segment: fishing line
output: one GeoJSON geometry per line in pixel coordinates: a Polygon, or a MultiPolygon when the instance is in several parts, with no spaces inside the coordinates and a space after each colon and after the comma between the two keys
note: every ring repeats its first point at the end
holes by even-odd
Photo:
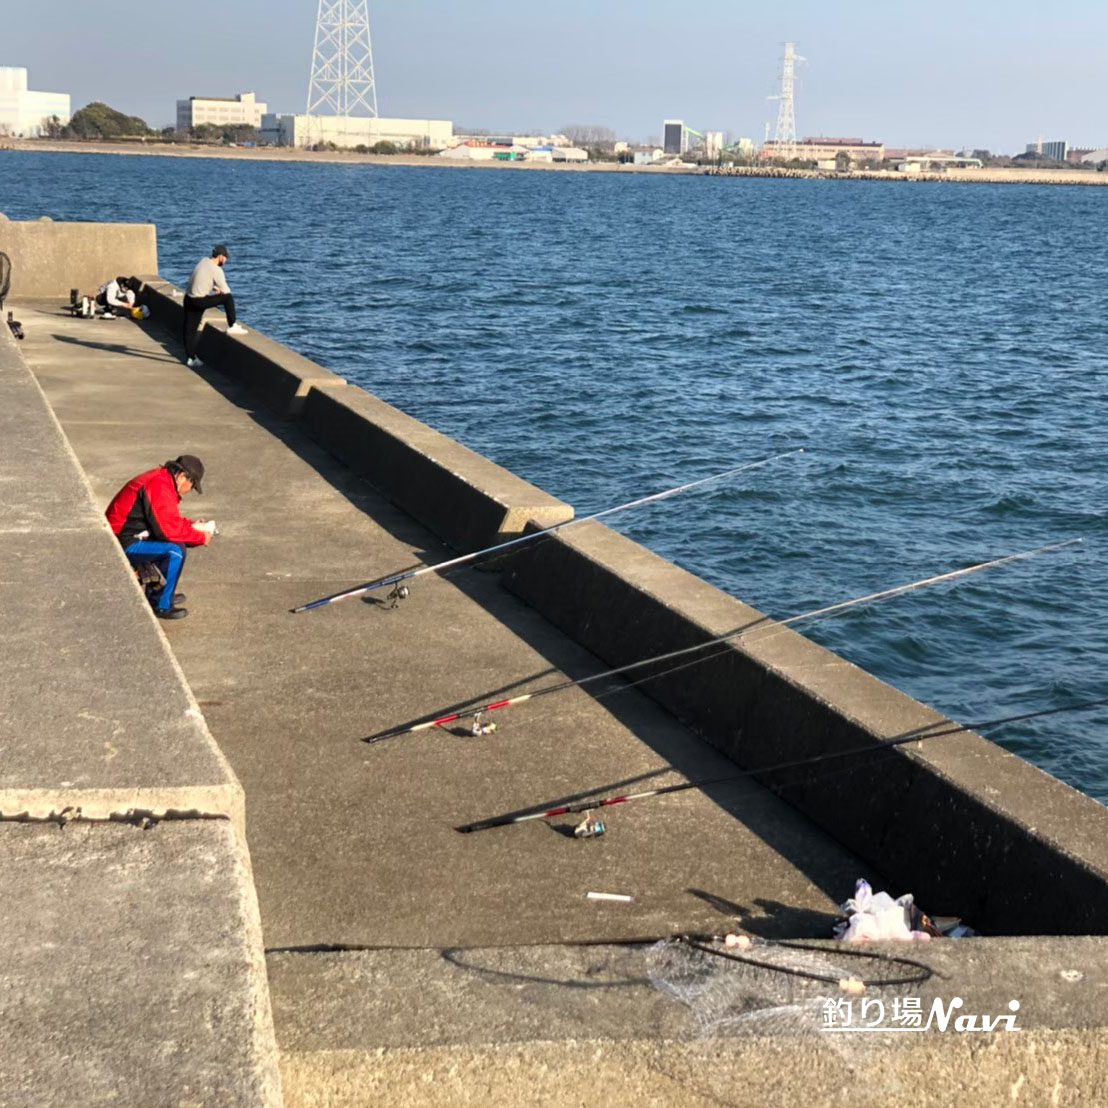
{"type": "MultiPolygon", "coordinates": [[[[1075,538],[1042,546],[1035,549],[1006,556],[805,612],[777,621],[764,616],[714,639],[629,663],[578,679],[569,679],[545,688],[443,715],[438,715],[369,736],[362,740],[370,744],[391,738],[449,724],[469,715],[478,716],[629,672],[642,667],[681,658],[727,643],[745,634],[748,640],[768,638],[798,623],[836,616],[854,608],[891,599],[928,587],[957,580],[977,572],[1064,549],[1081,543],[1083,539],[1075,538]]],[[[720,650],[660,672],[653,673],[599,695],[610,695],[650,680],[674,673],[727,652],[720,650]]]]}
{"type": "Polygon", "coordinates": [[[350,589],[315,600],[291,609],[293,615],[306,612],[392,585],[397,596],[407,594],[400,591],[402,583],[429,573],[438,573],[473,562],[478,559],[543,538],[577,525],[594,521],[671,497],[769,464],[773,462],[805,453],[803,447],[775,455],[624,503],[584,517],[576,518],[539,530],[527,533],[507,541],[436,564],[391,574],[350,589]]]}
{"type": "Polygon", "coordinates": [[[639,792],[592,800],[568,803],[540,811],[525,809],[457,826],[455,830],[461,833],[469,833],[564,815],[578,813],[730,782],[799,767],[805,767],[835,759],[879,752],[910,743],[974,731],[983,731],[1009,724],[1066,713],[1084,711],[1108,704],[1108,697],[1073,705],[1024,713],[992,720],[959,725],[941,721],[912,730],[899,737],[841,751],[835,751],[711,778],[689,781],[639,792]]]}

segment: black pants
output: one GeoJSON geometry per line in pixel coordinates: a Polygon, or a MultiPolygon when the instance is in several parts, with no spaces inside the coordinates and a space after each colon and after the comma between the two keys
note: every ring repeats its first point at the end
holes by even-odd
{"type": "Polygon", "coordinates": [[[198,330],[205,309],[221,306],[225,309],[228,326],[233,326],[237,318],[232,294],[217,293],[204,297],[193,297],[188,295],[184,296],[184,309],[183,338],[186,356],[190,358],[196,356],[198,330]]]}

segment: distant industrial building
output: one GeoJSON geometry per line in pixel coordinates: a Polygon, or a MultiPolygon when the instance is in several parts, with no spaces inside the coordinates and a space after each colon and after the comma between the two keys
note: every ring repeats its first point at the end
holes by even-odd
{"type": "Polygon", "coordinates": [[[331,143],[340,148],[372,146],[380,142],[389,142],[401,148],[442,149],[452,144],[453,126],[451,120],[397,119],[378,117],[311,115],[280,115],[269,113],[262,118],[259,141],[276,145],[304,148],[331,143]]]}
{"type": "Polygon", "coordinates": [[[1092,150],[1082,156],[1081,161],[1084,164],[1100,165],[1108,162],[1108,148],[1098,148],[1100,149],[1092,150]]]}
{"type": "Polygon", "coordinates": [[[688,132],[683,120],[664,120],[663,125],[663,149],[666,154],[682,155],[687,151],[688,132]]]}
{"type": "Polygon", "coordinates": [[[251,91],[238,94],[234,97],[190,97],[186,100],[177,100],[176,130],[186,132],[193,128],[208,124],[223,127],[241,126],[259,128],[267,108],[267,103],[257,101],[255,93],[251,91]]]}
{"type": "Polygon", "coordinates": [[[28,89],[28,69],[19,67],[0,67],[0,134],[16,137],[38,137],[45,133],[47,121],[55,117],[63,124],[68,123],[71,117],[71,102],[69,94],[34,91],[28,89]]]}
{"type": "MultiPolygon", "coordinates": [[[[883,161],[885,157],[885,148],[883,143],[875,142],[866,142],[859,138],[808,137],[792,145],[790,158],[806,161],[834,160],[841,154],[846,154],[851,162],[874,161],[883,161]]],[[[771,160],[784,157],[784,146],[779,150],[777,140],[769,140],[763,144],[762,153],[764,159],[771,160]]]]}
{"type": "Polygon", "coordinates": [[[588,152],[577,147],[547,143],[529,146],[517,141],[490,141],[486,138],[471,138],[441,151],[439,156],[449,160],[478,162],[483,161],[566,163],[584,163],[588,161],[588,152]]]}
{"type": "Polygon", "coordinates": [[[1036,142],[1027,144],[1025,153],[1038,155],[1043,158],[1059,161],[1066,161],[1068,145],[1064,140],[1045,142],[1040,138],[1036,142]]]}

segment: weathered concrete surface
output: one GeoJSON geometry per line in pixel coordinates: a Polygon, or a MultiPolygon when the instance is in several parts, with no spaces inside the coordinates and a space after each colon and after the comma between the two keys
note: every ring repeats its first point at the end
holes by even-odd
{"type": "Polygon", "coordinates": [[[246,789],[250,845],[268,947],[355,943],[429,946],[630,937],[704,925],[716,913],[696,889],[744,905],[751,927],[779,935],[823,931],[859,873],[857,862],[761,788],[743,782],[640,807],[633,817],[614,816],[607,839],[581,843],[542,824],[464,837],[452,828],[467,819],[619,783],[664,782],[725,773],[730,764],[640,697],[602,701],[578,692],[539,712],[502,721],[500,731],[479,742],[442,731],[366,746],[362,737],[441,705],[532,678],[593,671],[597,663],[481,573],[426,581],[398,611],[352,600],[317,613],[290,616],[293,605],[381,572],[449,553],[297,430],[257,409],[253,397],[215,371],[192,372],[168,356],[156,333],[125,320],[103,324],[28,310],[27,354],[101,502],[130,474],[187,449],[207,464],[204,497],[189,496],[184,510],[217,519],[222,532],[217,542],[191,556],[182,585],[189,596],[190,619],[163,626],[213,732],[246,789]],[[629,892],[638,898],[632,912],[585,901],[588,890],[629,892]]]}
{"type": "MultiPolygon", "coordinates": [[[[863,1108],[905,1102],[941,1108],[953,1103],[1097,1106],[1108,1099],[1108,949],[1097,939],[988,939],[882,946],[885,953],[924,960],[938,975],[920,986],[867,989],[867,1022],[894,1028],[893,1005],[913,997],[926,1024],[933,1002],[964,1001],[955,1014],[1008,1015],[1017,1000],[1016,1032],[969,1033],[946,1030],[850,1034],[825,1032],[825,998],[846,998],[835,986],[720,961],[685,961],[680,950],[661,953],[651,946],[378,951],[307,956],[271,954],[268,959],[289,1106],[548,1104],[732,1105],[783,1108],[807,1104],[863,1108]],[[684,1004],[667,991],[666,984],[695,986],[684,1004]]],[[[829,942],[824,955],[805,955],[808,967],[821,972],[873,975],[877,966],[849,957],[829,942]]],[[[780,948],[754,948],[754,959],[782,957],[780,948]]],[[[862,1023],[858,998],[851,1022],[862,1023]]]]}
{"type": "Polygon", "coordinates": [[[66,810],[101,819],[135,810],[145,812],[192,811],[225,816],[242,828],[242,791],[214,742],[99,507],[94,504],[71,449],[10,334],[5,327],[0,335],[0,440],[6,445],[0,467],[0,535],[0,604],[5,616],[5,634],[0,647],[0,715],[7,725],[0,743],[0,814],[43,817],[66,810]]]}
{"type": "Polygon", "coordinates": [[[157,272],[156,228],[151,224],[57,223],[46,217],[35,221],[13,221],[0,214],[0,252],[7,253],[12,262],[11,298],[55,296],[68,300],[69,290],[76,287],[85,294],[118,275],[157,272]]]}
{"type": "Polygon", "coordinates": [[[0,952],[0,1105],[281,1104],[256,901],[246,853],[242,790],[216,745],[99,506],[95,504],[68,442],[6,327],[0,335],[0,594],[5,633],[0,645],[0,952]],[[193,817],[139,829],[166,813],[193,817]],[[53,819],[64,825],[14,821],[53,819]]]}
{"type": "Polygon", "coordinates": [[[0,822],[0,1106],[79,1105],[86,1106],[279,1105],[280,1089],[256,903],[244,850],[227,820],[164,822],[145,830],[129,825],[70,823],[64,827],[0,822]]]}
{"type": "MultiPolygon", "coordinates": [[[[208,462],[207,495],[187,508],[219,519],[223,535],[186,570],[192,618],[165,629],[219,741],[244,782],[288,1104],[560,1104],[886,1104],[899,1097],[925,1105],[957,1102],[1092,1104],[1104,1102],[1103,944],[1040,941],[1009,950],[990,940],[906,950],[944,970],[934,992],[997,999],[1013,981],[1032,992],[1058,975],[1026,1031],[984,1039],[944,1035],[823,1037],[773,1033],[721,1042],[691,1038],[685,1011],[639,979],[611,996],[610,976],[626,972],[627,950],[565,950],[563,942],[636,938],[726,925],[720,911],[757,935],[825,935],[834,906],[860,874],[901,893],[900,874],[874,873],[762,788],[747,782],[612,811],[606,837],[582,843],[540,824],[469,836],[454,834],[452,824],[505,809],[548,803],[598,787],[662,783],[727,771],[730,764],[636,692],[603,698],[578,692],[506,714],[496,735],[478,740],[439,732],[366,746],[359,738],[456,701],[595,671],[598,663],[480,573],[424,582],[400,609],[349,601],[309,616],[289,617],[288,606],[401,566],[447,555],[429,535],[221,374],[184,371],[175,348],[125,321],[111,342],[92,326],[29,309],[29,356],[100,499],[136,467],[189,448],[208,462]],[[394,948],[357,954],[281,953],[329,943],[394,948]],[[633,905],[594,904],[583,897],[589,889],[632,893],[633,905]],[[1088,976],[1082,992],[1066,995],[1074,971],[1088,976]]],[[[933,912],[959,911],[959,904],[923,904],[933,912]]],[[[649,628],[626,617],[647,643],[649,628]]]]}
{"type": "MultiPolygon", "coordinates": [[[[770,623],[765,616],[598,523],[590,523],[520,550],[510,560],[506,584],[567,633],[615,667],[745,629],[741,636],[711,650],[706,661],[695,654],[659,667],[669,674],[644,682],[642,688],[739,765],[751,769],[869,748],[924,728],[943,729],[949,720],[792,630],[770,623]]],[[[978,735],[960,733],[765,776],[761,779],[872,865],[887,867],[933,911],[961,915],[992,934],[1108,932],[1108,809],[978,735]],[[1072,891],[1072,907],[1061,915],[1042,889],[1062,886],[1072,891]]],[[[634,681],[650,674],[645,668],[628,675],[634,681]]]]}

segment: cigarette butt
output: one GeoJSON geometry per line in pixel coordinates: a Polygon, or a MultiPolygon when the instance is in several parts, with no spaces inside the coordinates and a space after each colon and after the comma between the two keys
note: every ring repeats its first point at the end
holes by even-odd
{"type": "Polygon", "coordinates": [[[586,894],[588,899],[592,900],[617,902],[624,903],[632,903],[634,899],[632,895],[598,892],[591,891],[586,894]]]}

